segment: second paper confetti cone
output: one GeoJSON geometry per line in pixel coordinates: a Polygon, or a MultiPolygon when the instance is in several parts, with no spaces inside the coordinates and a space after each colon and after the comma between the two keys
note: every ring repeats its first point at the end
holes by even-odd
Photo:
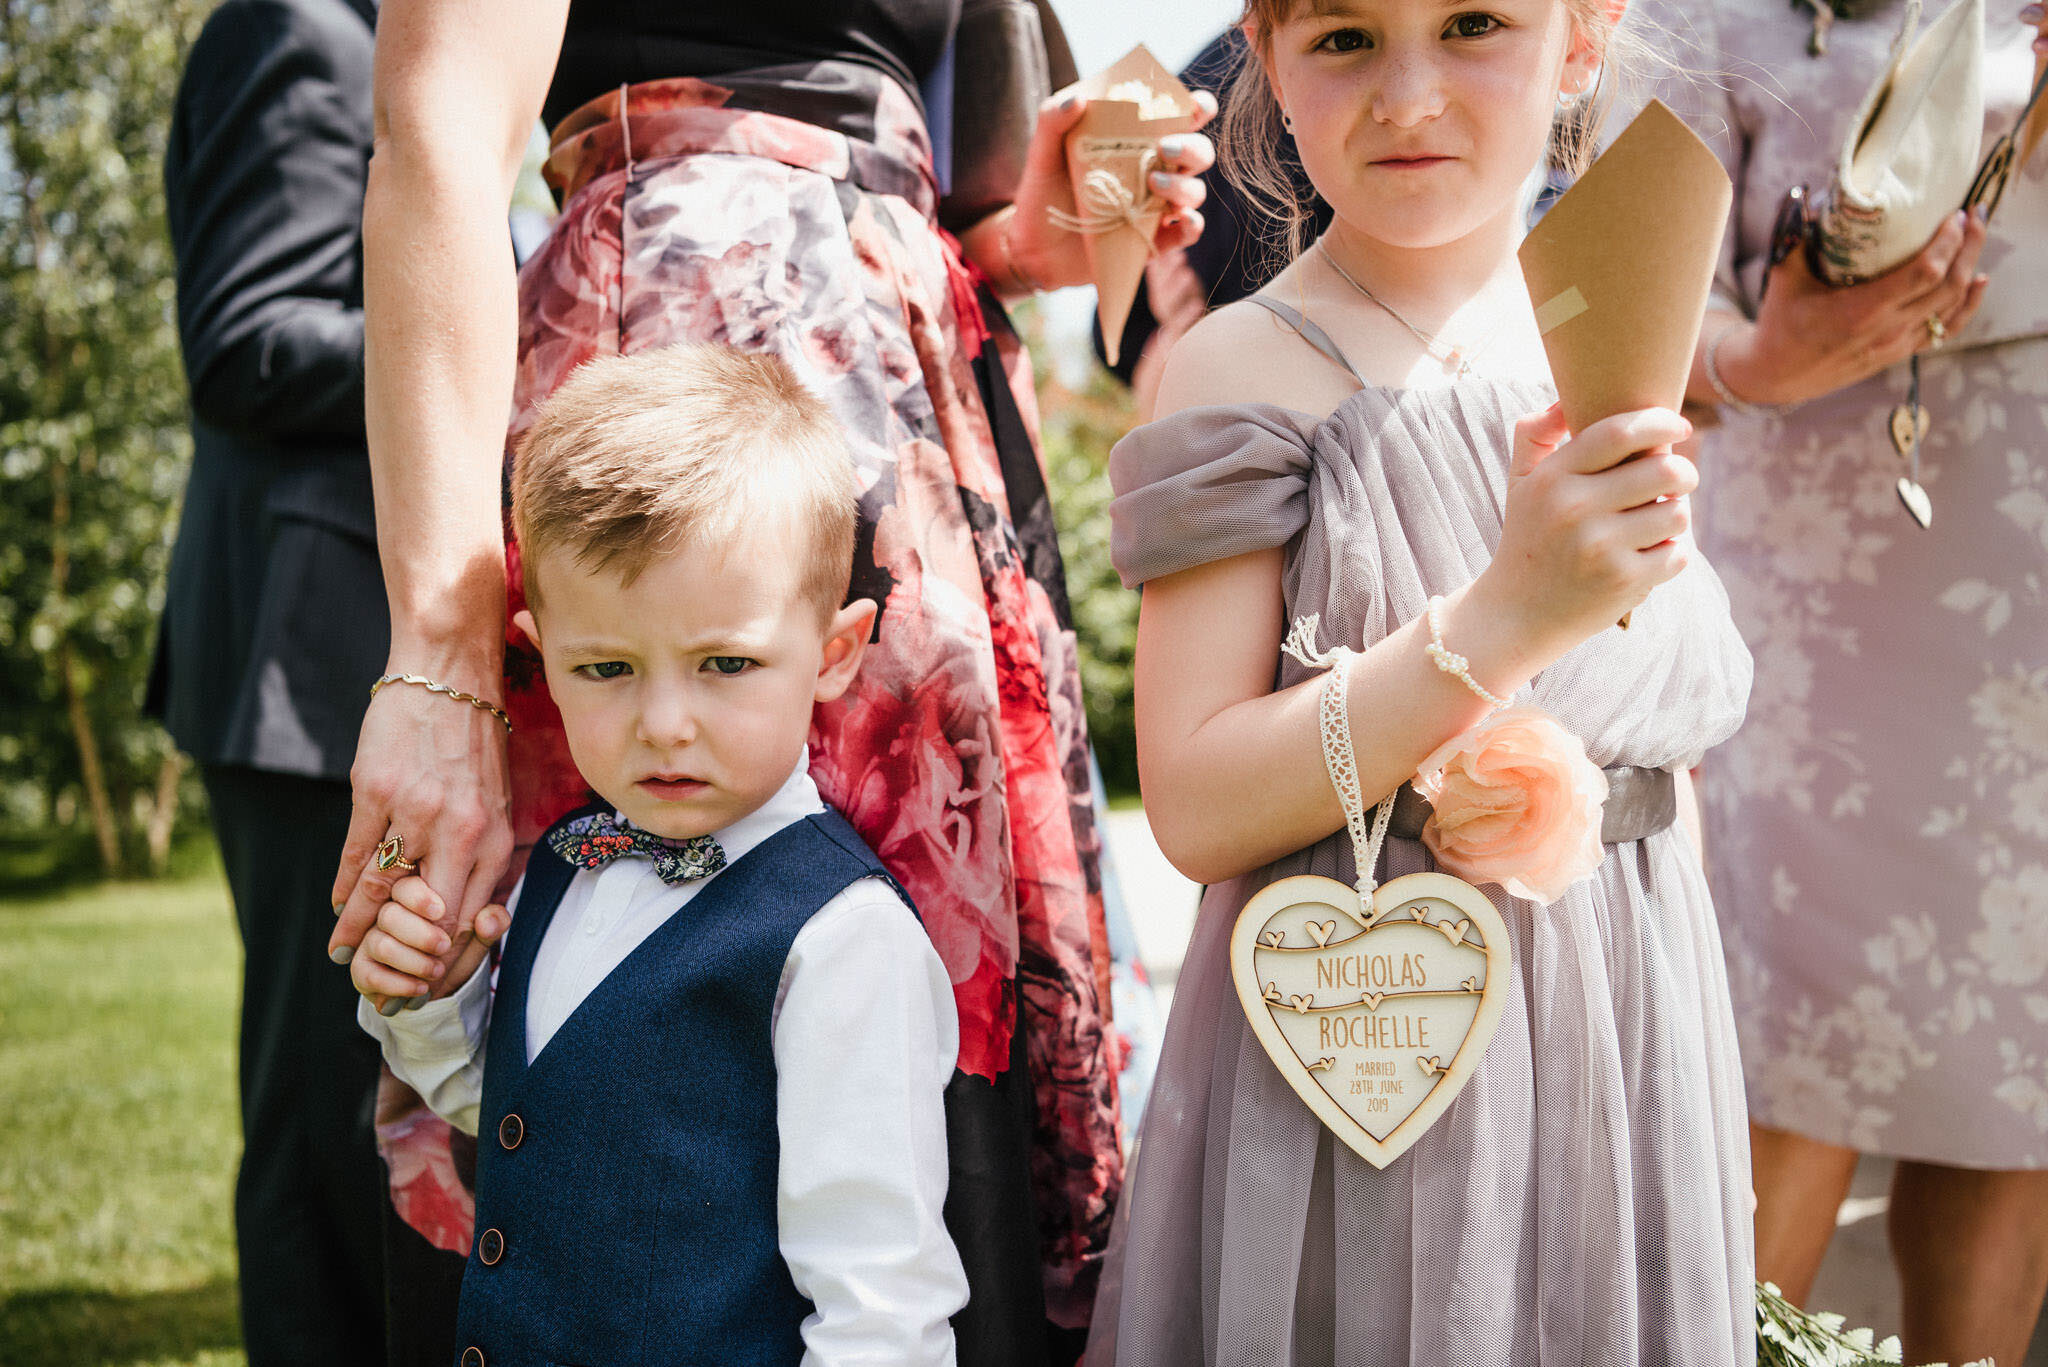
{"type": "Polygon", "coordinates": [[[1151,253],[1153,239],[1167,204],[1150,189],[1149,176],[1156,165],[1156,145],[1160,137],[1193,129],[1200,109],[1189,90],[1141,44],[1112,66],[1069,88],[1089,101],[1086,112],[1065,140],[1073,205],[1050,210],[1055,225],[1082,234],[1098,296],[1098,314],[1109,362],[1117,362],[1121,336],[1151,253]]]}

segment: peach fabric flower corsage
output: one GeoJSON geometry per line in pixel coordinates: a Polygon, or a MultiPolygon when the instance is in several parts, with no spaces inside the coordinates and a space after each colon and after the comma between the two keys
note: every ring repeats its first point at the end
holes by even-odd
{"type": "Polygon", "coordinates": [[[1602,861],[1602,809],[1609,787],[1604,773],[1589,760],[1582,742],[1539,708],[1525,704],[1504,708],[1437,749],[1419,768],[1413,784],[1435,808],[1420,837],[1441,868],[1472,883],[1495,882],[1512,895],[1545,904],[1556,901],[1570,885],[1591,875],[1602,861]]]}

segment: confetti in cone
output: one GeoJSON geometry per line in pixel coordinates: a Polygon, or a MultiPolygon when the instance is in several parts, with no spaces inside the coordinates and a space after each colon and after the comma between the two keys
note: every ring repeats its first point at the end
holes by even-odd
{"type": "Polygon", "coordinates": [[[1154,236],[1167,206],[1148,185],[1160,137],[1193,129],[1200,110],[1191,93],[1141,44],[1112,66],[1068,89],[1089,101],[1085,114],[1066,139],[1072,206],[1055,206],[1049,211],[1054,225],[1082,234],[1098,298],[1098,312],[1109,362],[1117,362],[1121,336],[1150,255],[1154,236]]]}

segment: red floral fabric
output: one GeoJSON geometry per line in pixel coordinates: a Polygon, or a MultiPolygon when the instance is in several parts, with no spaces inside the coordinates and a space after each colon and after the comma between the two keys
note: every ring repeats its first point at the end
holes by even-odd
{"type": "MultiPolygon", "coordinates": [[[[912,102],[885,81],[872,144],[773,113],[727,107],[727,90],[681,78],[631,87],[629,123],[618,120],[619,94],[592,103],[558,128],[547,172],[567,202],[550,238],[522,270],[518,379],[508,453],[547,393],[590,357],[693,341],[778,352],[843,419],[864,485],[853,591],[883,604],[877,636],[852,692],[817,715],[811,739],[814,778],[909,892],[953,981],[960,1018],[960,1070],[991,1079],[1009,1067],[1013,1031],[1022,1028],[1036,1111],[1031,1162],[1049,1319],[1069,1327],[1085,1326],[1121,1175],[1115,1074],[1121,1052],[1109,1024],[1109,960],[1076,653],[1048,519],[1015,516],[1008,485],[1021,470],[1044,496],[1029,366],[1017,338],[947,236],[933,225],[928,146],[912,102]]],[[[507,638],[515,833],[523,847],[587,796],[531,650],[507,638]]],[[[516,546],[507,573],[515,611],[521,596],[516,546]]]]}

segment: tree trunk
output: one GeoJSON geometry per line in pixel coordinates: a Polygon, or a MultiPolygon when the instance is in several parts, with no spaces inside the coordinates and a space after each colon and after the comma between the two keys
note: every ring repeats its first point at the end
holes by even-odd
{"type": "MultiPolygon", "coordinates": [[[[108,793],[97,741],[79,682],[67,626],[62,625],[54,658],[73,736],[79,751],[82,783],[85,787],[99,850],[107,876],[118,876],[121,869],[119,829],[108,793]]],[[[68,529],[70,518],[68,470],[61,456],[52,463],[53,486],[51,599],[58,622],[63,623],[68,568],[68,529]]]]}
{"type": "Polygon", "coordinates": [[[152,876],[161,876],[165,870],[178,812],[180,781],[183,770],[183,757],[176,749],[166,753],[158,772],[152,808],[146,831],[149,865],[152,876]]]}
{"type": "Polygon", "coordinates": [[[71,647],[67,639],[58,648],[58,667],[65,691],[68,717],[79,750],[82,782],[86,790],[96,838],[105,871],[110,876],[117,876],[121,870],[119,830],[107,791],[98,747],[82,693],[78,686],[71,647]]]}

